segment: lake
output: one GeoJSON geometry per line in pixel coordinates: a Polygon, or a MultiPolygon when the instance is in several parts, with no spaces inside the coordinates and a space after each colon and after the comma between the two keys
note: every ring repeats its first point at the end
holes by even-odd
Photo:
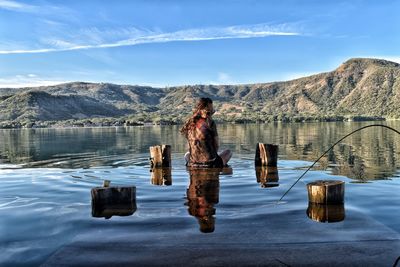
{"type": "MultiPolygon", "coordinates": [[[[159,235],[172,239],[176,232],[196,239],[232,231],[239,232],[243,225],[250,225],[261,216],[298,211],[297,220],[312,227],[337,227],[361,215],[371,219],[398,233],[400,229],[399,205],[400,136],[386,129],[376,127],[366,129],[351,136],[336,146],[288,193],[280,204],[275,203],[293,183],[327,148],[344,135],[371,122],[328,122],[323,123],[227,124],[218,125],[221,147],[231,149],[233,153],[229,168],[219,172],[190,172],[185,168],[183,157],[186,150],[186,141],[179,133],[179,126],[46,129],[28,129],[0,130],[0,265],[11,266],[41,265],[55,252],[78,239],[84,238],[89,242],[95,242],[103,235],[122,236],[126,233],[141,235],[155,243],[159,235]],[[131,216],[92,217],[91,192],[92,187],[101,186],[104,179],[111,180],[111,185],[136,186],[136,209],[131,216]],[[345,180],[345,205],[335,209],[333,219],[307,213],[308,205],[306,183],[319,179],[345,180]],[[257,173],[254,164],[255,147],[258,142],[279,144],[278,173],[265,175],[257,173]],[[170,144],[172,149],[172,170],[168,180],[161,179],[149,170],[149,147],[157,144],[170,144]]],[[[389,121],[381,123],[400,130],[400,121],[389,121]]]]}

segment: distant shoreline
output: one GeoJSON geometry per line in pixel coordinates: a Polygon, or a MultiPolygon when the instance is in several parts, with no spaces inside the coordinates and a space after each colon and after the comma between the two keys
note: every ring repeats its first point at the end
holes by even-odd
{"type": "Polygon", "coordinates": [[[121,126],[162,125],[180,124],[191,114],[198,97],[208,97],[213,99],[216,112],[213,116],[217,121],[231,123],[305,122],[326,121],[379,121],[393,119],[400,119],[400,108],[397,94],[400,84],[395,82],[400,76],[400,64],[384,60],[369,58],[354,58],[348,60],[332,71],[288,81],[241,85],[187,85],[175,87],[156,88],[145,86],[122,85],[107,83],[74,82],[50,86],[8,89],[0,89],[0,128],[47,128],[121,126]]]}
{"type": "MultiPolygon", "coordinates": [[[[113,118],[91,118],[93,119],[75,120],[51,121],[35,121],[37,122],[29,121],[22,122],[16,121],[4,121],[0,122],[0,129],[26,129],[49,128],[90,128],[113,127],[133,127],[173,125],[182,125],[184,121],[182,118],[175,121],[169,120],[145,121],[137,121],[133,119],[113,118]]],[[[362,116],[300,116],[270,116],[265,118],[261,118],[257,120],[245,118],[233,118],[223,119],[216,117],[215,119],[218,123],[229,124],[249,124],[288,123],[298,123],[321,122],[349,122],[372,121],[386,121],[397,120],[399,119],[386,118],[382,117],[362,116]]]]}

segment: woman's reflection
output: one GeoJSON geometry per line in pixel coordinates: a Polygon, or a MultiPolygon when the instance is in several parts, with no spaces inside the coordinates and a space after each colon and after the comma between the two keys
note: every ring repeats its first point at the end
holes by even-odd
{"type": "Polygon", "coordinates": [[[219,174],[222,169],[216,168],[189,168],[190,180],[190,184],[187,190],[188,210],[189,214],[197,218],[200,226],[200,231],[204,233],[210,233],[214,231],[215,227],[215,218],[212,216],[215,215],[215,210],[214,205],[219,202],[219,174]]]}

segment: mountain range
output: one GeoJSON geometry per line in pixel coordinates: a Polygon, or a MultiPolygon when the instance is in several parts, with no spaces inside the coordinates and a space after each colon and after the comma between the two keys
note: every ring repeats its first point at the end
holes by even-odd
{"type": "Polygon", "coordinates": [[[55,122],[70,120],[83,121],[103,119],[144,122],[142,121],[154,122],[161,121],[180,122],[189,115],[198,97],[209,97],[214,100],[217,111],[216,118],[221,120],[250,121],[264,121],[295,117],[310,118],[338,118],[349,117],[400,118],[400,64],[380,59],[364,58],[355,58],[347,61],[331,72],[322,73],[289,81],[238,85],[194,85],[159,88],[144,86],[120,85],[105,83],[97,83],[75,82],[49,86],[22,88],[0,88],[0,123],[7,124],[29,125],[33,123],[50,121],[55,122]]]}

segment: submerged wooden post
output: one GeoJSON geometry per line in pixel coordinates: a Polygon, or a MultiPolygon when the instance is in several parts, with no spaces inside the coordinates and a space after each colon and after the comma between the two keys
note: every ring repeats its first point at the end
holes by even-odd
{"type": "Polygon", "coordinates": [[[160,186],[165,185],[167,186],[172,185],[172,181],[171,168],[152,168],[151,171],[151,184],[160,186]]]}
{"type": "Polygon", "coordinates": [[[323,204],[339,204],[344,202],[344,182],[335,180],[318,180],[307,184],[309,202],[323,204]]]}
{"type": "Polygon", "coordinates": [[[276,167],[269,167],[263,166],[261,167],[256,167],[255,169],[256,173],[257,183],[260,183],[262,188],[269,187],[275,187],[279,186],[278,180],[279,182],[278,168],[276,167]]]}
{"type": "Polygon", "coordinates": [[[156,146],[151,146],[150,149],[150,162],[151,168],[157,167],[171,167],[171,146],[169,145],[158,145],[156,146]]]}
{"type": "Polygon", "coordinates": [[[345,217],[345,211],[344,204],[324,204],[312,203],[310,201],[307,210],[307,214],[309,218],[315,221],[320,222],[326,222],[330,223],[343,221],[345,217]]]}
{"type": "Polygon", "coordinates": [[[268,144],[258,143],[256,147],[255,161],[255,165],[256,167],[261,166],[276,167],[277,165],[278,151],[278,145],[268,144]]]}
{"type": "Polygon", "coordinates": [[[92,209],[92,217],[105,217],[106,219],[110,218],[114,215],[121,216],[128,216],[133,214],[137,210],[136,203],[136,186],[124,187],[108,187],[96,187],[91,189],[92,209]]]}

